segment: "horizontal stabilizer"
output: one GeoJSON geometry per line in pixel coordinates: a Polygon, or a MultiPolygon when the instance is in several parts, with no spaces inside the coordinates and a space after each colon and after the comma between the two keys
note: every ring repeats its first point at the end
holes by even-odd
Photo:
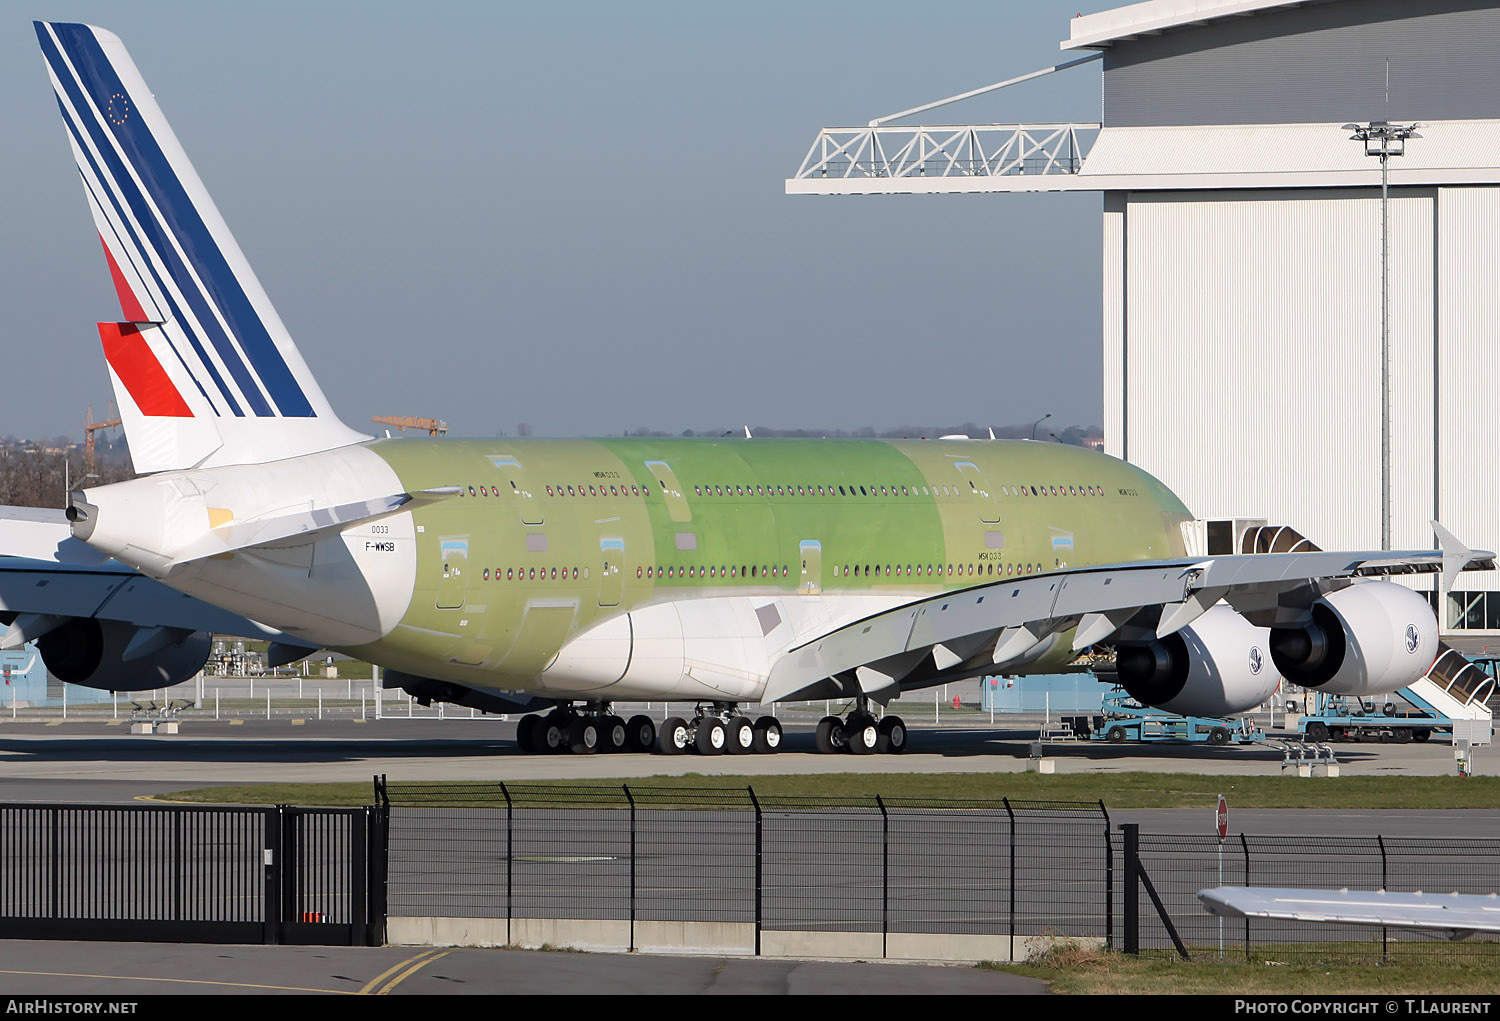
{"type": "Polygon", "coordinates": [[[1500,899],[1494,894],[1434,894],[1397,892],[1248,887],[1221,887],[1201,890],[1197,894],[1208,912],[1221,917],[1278,920],[1401,928],[1438,932],[1457,941],[1475,933],[1500,933],[1500,899]]]}
{"type": "Polygon", "coordinates": [[[241,550],[305,544],[357,524],[371,521],[456,495],[459,487],[444,487],[411,493],[403,493],[330,507],[250,519],[242,521],[231,518],[213,529],[201,539],[177,555],[173,566],[241,550]]]}

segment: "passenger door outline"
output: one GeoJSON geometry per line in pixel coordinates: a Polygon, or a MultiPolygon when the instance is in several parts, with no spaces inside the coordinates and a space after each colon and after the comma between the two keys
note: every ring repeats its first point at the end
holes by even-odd
{"type": "MultiPolygon", "coordinates": [[[[498,470],[508,483],[508,489],[513,498],[511,502],[518,505],[518,512],[522,523],[529,525],[544,525],[544,516],[540,505],[530,488],[524,468],[518,460],[511,456],[492,456],[490,460],[494,468],[498,470]]],[[[498,487],[502,495],[506,492],[506,487],[498,487]]]]}
{"type": "Polygon", "coordinates": [[[462,608],[466,600],[468,581],[467,575],[468,535],[463,536],[441,537],[440,542],[440,559],[441,573],[436,598],[436,607],[442,609],[455,609],[462,608]]]}
{"type": "Polygon", "coordinates": [[[799,544],[799,556],[801,564],[801,573],[799,583],[799,594],[808,595],[816,595],[821,593],[822,563],[822,550],[820,540],[802,540],[799,544]]]}
{"type": "Polygon", "coordinates": [[[658,460],[648,460],[643,463],[650,473],[657,489],[666,500],[670,521],[684,523],[691,521],[691,509],[682,486],[675,473],[667,462],[658,460]]]}
{"type": "Polygon", "coordinates": [[[979,504],[979,513],[981,522],[993,524],[1001,521],[1000,506],[987,484],[983,471],[972,461],[956,461],[954,465],[972,495],[976,497],[979,504]]]}
{"type": "Polygon", "coordinates": [[[623,538],[611,538],[600,539],[601,559],[602,563],[598,602],[601,607],[619,606],[622,598],[624,582],[625,543],[623,538]]]}

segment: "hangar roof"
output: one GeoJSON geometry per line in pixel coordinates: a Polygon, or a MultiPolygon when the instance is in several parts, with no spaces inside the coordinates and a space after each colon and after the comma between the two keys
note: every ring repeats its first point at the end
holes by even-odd
{"type": "Polygon", "coordinates": [[[1059,43],[1061,49],[1104,49],[1146,34],[1156,34],[1172,29],[1199,25],[1226,18],[1252,16],[1263,11],[1303,6],[1310,2],[1328,2],[1328,0],[1148,0],[1143,2],[1088,15],[1081,15],[1070,21],[1070,38],[1059,43]]]}

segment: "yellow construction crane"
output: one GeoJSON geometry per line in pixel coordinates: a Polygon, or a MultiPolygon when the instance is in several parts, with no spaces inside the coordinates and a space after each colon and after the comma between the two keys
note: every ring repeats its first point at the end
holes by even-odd
{"type": "Polygon", "coordinates": [[[370,421],[380,424],[394,427],[401,430],[412,429],[425,429],[431,437],[446,434],[448,426],[445,421],[429,418],[394,416],[374,416],[370,421]]]}
{"type": "Polygon", "coordinates": [[[96,423],[93,419],[92,406],[88,406],[86,414],[85,435],[85,461],[86,471],[91,472],[95,471],[95,432],[102,429],[111,428],[122,424],[120,417],[96,423]]]}

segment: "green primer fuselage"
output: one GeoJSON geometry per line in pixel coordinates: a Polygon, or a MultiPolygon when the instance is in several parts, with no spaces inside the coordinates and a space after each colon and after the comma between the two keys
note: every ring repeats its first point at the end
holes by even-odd
{"type": "Polygon", "coordinates": [[[399,626],[382,640],[353,651],[399,670],[430,675],[433,663],[447,664],[445,679],[498,689],[525,688],[569,640],[602,621],[652,604],[724,596],[783,597],[884,596],[892,601],[1061,568],[1182,556],[1181,522],[1192,517],[1179,500],[1155,479],[1125,462],[1081,448],[1029,441],[726,439],[643,439],[551,440],[497,438],[493,440],[379,440],[369,446],[393,468],[409,492],[458,485],[463,495],[415,510],[417,569],[412,599],[399,626]]]}

